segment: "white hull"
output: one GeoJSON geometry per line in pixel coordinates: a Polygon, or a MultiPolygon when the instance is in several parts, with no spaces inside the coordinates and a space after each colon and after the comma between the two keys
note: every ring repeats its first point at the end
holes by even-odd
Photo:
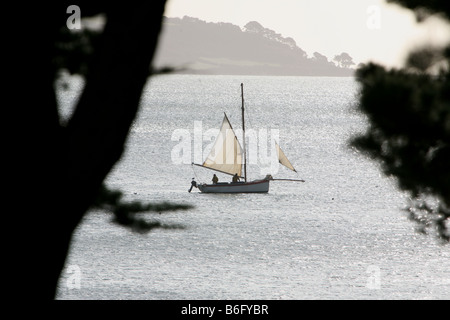
{"type": "Polygon", "coordinates": [[[197,186],[201,192],[206,193],[267,193],[269,190],[269,180],[257,180],[249,182],[228,183],[208,184],[200,184],[197,186]]]}

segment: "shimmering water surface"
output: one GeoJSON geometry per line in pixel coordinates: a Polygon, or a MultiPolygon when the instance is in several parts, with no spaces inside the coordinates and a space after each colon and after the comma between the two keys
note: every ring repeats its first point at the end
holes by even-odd
{"type": "MultiPolygon", "coordinates": [[[[347,143],[351,135],[364,130],[366,122],[353,108],[358,84],[351,78],[214,76],[170,75],[151,78],[143,96],[141,111],[131,131],[125,155],[108,178],[108,185],[123,190],[128,200],[138,199],[153,202],[168,200],[196,205],[194,210],[147,216],[165,224],[184,225],[184,229],[158,229],[147,234],[137,234],[111,223],[111,216],[104,212],[91,211],[76,231],[67,265],[59,285],[58,299],[450,299],[450,247],[440,246],[434,238],[417,234],[402,209],[406,204],[404,195],[396,190],[394,182],[384,177],[374,163],[348,148],[347,143]],[[180,142],[176,132],[187,132],[194,138],[194,131],[204,133],[203,150],[209,146],[208,130],[219,128],[225,111],[235,129],[241,127],[240,101],[240,82],[245,84],[247,127],[258,132],[278,132],[280,145],[297,170],[297,174],[279,166],[276,178],[303,178],[306,183],[286,182],[272,182],[269,194],[200,194],[196,189],[191,193],[187,192],[193,176],[199,181],[209,182],[213,172],[178,162],[179,153],[173,151],[180,142]]],[[[63,114],[68,115],[81,87],[79,79],[71,78],[69,90],[61,91],[59,98],[63,114]]],[[[252,163],[248,169],[250,178],[260,178],[265,172],[252,163]]],[[[188,159],[194,162],[195,151],[194,141],[188,159]]],[[[230,180],[230,176],[218,175],[221,180],[230,180]]]]}

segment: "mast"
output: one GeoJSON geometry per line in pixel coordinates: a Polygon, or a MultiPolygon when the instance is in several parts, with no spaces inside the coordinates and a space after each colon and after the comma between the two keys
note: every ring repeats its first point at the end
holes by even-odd
{"type": "Polygon", "coordinates": [[[244,165],[244,181],[247,182],[247,178],[246,161],[246,152],[245,133],[245,129],[244,110],[244,100],[243,87],[243,83],[241,83],[241,89],[242,107],[242,121],[243,137],[242,141],[243,141],[244,165]]]}

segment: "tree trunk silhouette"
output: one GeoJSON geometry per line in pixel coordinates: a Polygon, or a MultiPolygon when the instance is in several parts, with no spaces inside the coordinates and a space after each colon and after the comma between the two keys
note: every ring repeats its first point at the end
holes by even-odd
{"type": "Polygon", "coordinates": [[[40,22],[31,36],[29,28],[24,34],[18,33],[10,43],[12,50],[25,52],[28,58],[22,59],[15,78],[11,78],[17,107],[15,112],[20,135],[12,149],[13,157],[11,167],[18,174],[11,178],[12,200],[19,208],[12,212],[10,224],[17,227],[20,223],[17,234],[13,239],[15,247],[8,250],[12,281],[9,292],[16,295],[51,299],[55,297],[58,280],[64,267],[73,232],[93,202],[104,179],[121,156],[129,130],[137,112],[143,87],[149,75],[151,62],[157,43],[164,8],[165,0],[124,3],[111,2],[103,5],[79,1],[82,16],[102,13],[106,15],[107,22],[90,66],[84,90],[71,118],[65,126],[60,125],[55,93],[53,88],[55,72],[52,62],[52,55],[59,28],[64,25],[68,15],[65,10],[69,4],[37,4],[27,7],[29,16],[22,18],[26,21],[34,17],[40,22]],[[34,81],[29,87],[18,79],[22,79],[21,68],[27,71],[27,75],[34,81]]]}

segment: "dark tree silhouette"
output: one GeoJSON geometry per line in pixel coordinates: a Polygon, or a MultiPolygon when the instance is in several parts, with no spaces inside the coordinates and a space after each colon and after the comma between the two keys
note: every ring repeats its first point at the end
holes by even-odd
{"type": "Polygon", "coordinates": [[[5,289],[9,297],[54,298],[58,281],[68,253],[73,232],[89,208],[94,205],[114,211],[118,222],[142,230],[160,226],[135,219],[135,212],[185,209],[190,206],[176,205],[147,205],[138,203],[124,204],[119,193],[104,191],[103,181],[122,154],[129,130],[137,112],[142,89],[147,80],[160,29],[165,0],[116,2],[76,1],[83,17],[104,14],[107,21],[103,31],[92,44],[92,54],[61,47],[66,21],[69,16],[65,11],[72,2],[16,4],[8,6],[4,12],[17,18],[10,23],[10,30],[4,40],[4,51],[9,55],[3,61],[13,69],[5,78],[7,85],[5,100],[13,114],[9,117],[12,127],[9,132],[14,139],[7,138],[8,161],[6,167],[10,174],[5,181],[7,188],[6,198],[14,207],[5,213],[7,220],[4,226],[12,230],[8,243],[6,259],[10,281],[5,289]],[[70,120],[64,126],[60,122],[54,88],[55,78],[61,63],[73,71],[86,73],[86,85],[70,120]],[[64,50],[73,54],[71,58],[61,61],[61,54],[64,50]],[[79,61],[88,57],[88,61],[79,61]]]}
{"type": "MultiPolygon", "coordinates": [[[[367,115],[371,123],[366,133],[353,139],[352,145],[380,162],[386,175],[395,177],[400,188],[407,191],[412,199],[408,209],[410,218],[418,223],[419,230],[423,232],[437,232],[438,237],[446,242],[450,241],[450,75],[449,71],[450,53],[449,49],[421,48],[410,54],[403,69],[387,70],[383,67],[372,63],[357,69],[357,79],[361,85],[359,109],[367,115]]],[[[448,18],[450,13],[450,7],[446,1],[434,1],[403,0],[392,1],[411,9],[418,10],[418,19],[422,20],[428,15],[437,12],[448,18]]]]}

